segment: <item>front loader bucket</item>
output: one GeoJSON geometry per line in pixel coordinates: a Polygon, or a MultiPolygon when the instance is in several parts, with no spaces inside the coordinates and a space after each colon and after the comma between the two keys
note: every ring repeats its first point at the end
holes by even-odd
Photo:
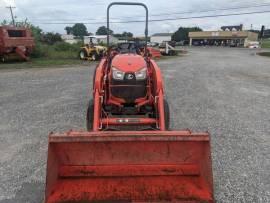
{"type": "Polygon", "coordinates": [[[50,134],[49,139],[45,203],[74,202],[81,202],[104,203],[151,202],[214,202],[213,197],[213,190],[210,147],[209,136],[207,133],[195,134],[185,131],[137,131],[133,132],[121,131],[109,131],[105,132],[71,132],[64,134],[50,134]]]}

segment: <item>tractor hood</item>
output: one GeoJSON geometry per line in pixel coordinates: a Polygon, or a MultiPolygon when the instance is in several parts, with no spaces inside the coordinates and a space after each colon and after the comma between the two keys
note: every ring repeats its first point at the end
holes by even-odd
{"type": "Polygon", "coordinates": [[[143,57],[139,55],[135,54],[119,54],[115,56],[112,61],[112,67],[114,67],[120,70],[120,71],[127,72],[135,72],[140,70],[145,67],[146,67],[146,63],[143,57]]]}

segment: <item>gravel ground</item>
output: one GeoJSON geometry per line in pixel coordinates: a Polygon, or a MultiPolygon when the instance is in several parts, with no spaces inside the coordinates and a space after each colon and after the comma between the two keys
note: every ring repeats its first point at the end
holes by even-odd
{"type": "MultiPolygon", "coordinates": [[[[166,85],[166,92],[171,108],[171,129],[184,129],[189,128],[195,131],[207,131],[211,132],[215,192],[216,202],[240,202],[261,203],[270,202],[270,70],[270,59],[254,55],[254,51],[241,49],[204,48],[195,48],[190,50],[188,55],[158,62],[163,71],[166,85]]],[[[95,65],[79,66],[63,68],[4,70],[0,70],[0,203],[42,203],[44,188],[47,144],[47,134],[52,131],[66,131],[70,129],[85,129],[85,117],[87,104],[90,96],[92,76],[95,65]]]]}

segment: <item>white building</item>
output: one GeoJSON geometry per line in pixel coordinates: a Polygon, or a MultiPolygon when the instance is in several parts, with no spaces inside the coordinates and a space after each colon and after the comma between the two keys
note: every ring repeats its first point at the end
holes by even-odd
{"type": "MultiPolygon", "coordinates": [[[[90,36],[84,36],[84,43],[86,44],[90,43],[90,39],[92,39],[92,42],[95,44],[103,43],[105,45],[107,42],[107,35],[92,35],[90,36]]],[[[118,42],[118,38],[115,37],[111,35],[109,37],[110,43],[117,44],[118,42]]]]}
{"type": "Polygon", "coordinates": [[[79,40],[77,39],[75,39],[74,35],[62,34],[64,35],[61,35],[62,40],[68,43],[73,44],[79,42],[79,40]]]}
{"type": "MultiPolygon", "coordinates": [[[[103,43],[105,45],[107,42],[107,35],[93,35],[89,36],[84,36],[83,39],[85,44],[89,44],[90,43],[90,39],[92,39],[92,42],[95,44],[103,43]]],[[[62,37],[60,38],[64,39],[62,40],[68,43],[73,44],[78,42],[82,40],[78,39],[76,39],[74,35],[70,35],[64,34],[60,36],[62,37]]],[[[118,44],[118,39],[115,37],[110,35],[110,43],[116,44],[117,42],[118,44]]]]}
{"type": "Polygon", "coordinates": [[[172,39],[172,35],[174,34],[170,33],[155,33],[157,34],[153,34],[150,39],[150,42],[153,43],[159,43],[159,44],[163,42],[164,41],[171,41],[172,39]]]}

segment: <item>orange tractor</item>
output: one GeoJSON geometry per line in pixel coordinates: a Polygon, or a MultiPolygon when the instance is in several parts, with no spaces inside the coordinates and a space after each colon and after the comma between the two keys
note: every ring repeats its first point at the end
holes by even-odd
{"type": "MultiPolygon", "coordinates": [[[[87,114],[87,126],[88,132],[72,131],[61,134],[50,134],[49,139],[45,203],[70,202],[96,202],[100,203],[123,202],[214,202],[209,133],[193,133],[189,130],[181,131],[169,131],[169,107],[164,97],[164,92],[162,76],[159,67],[149,56],[146,41],[144,48],[139,48],[133,43],[122,44],[115,48],[109,48],[107,55],[102,59],[95,71],[93,85],[93,99],[89,103],[87,114]]],[[[146,28],[145,33],[147,42],[148,28],[148,9],[143,3],[129,3],[119,2],[109,4],[107,11],[107,26],[109,30],[109,12],[112,5],[134,5],[143,6],[146,11],[146,28]]],[[[106,41],[109,47],[109,36],[106,41]]]]}

